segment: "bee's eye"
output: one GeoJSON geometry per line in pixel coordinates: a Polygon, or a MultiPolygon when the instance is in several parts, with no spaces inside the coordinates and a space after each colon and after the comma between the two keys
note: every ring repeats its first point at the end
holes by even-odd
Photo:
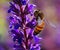
{"type": "Polygon", "coordinates": [[[39,11],[35,11],[34,14],[35,17],[37,17],[39,13],[39,11]]]}

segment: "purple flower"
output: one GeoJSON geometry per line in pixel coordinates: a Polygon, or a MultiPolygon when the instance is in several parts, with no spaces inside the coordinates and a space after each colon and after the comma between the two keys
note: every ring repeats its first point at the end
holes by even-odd
{"type": "Polygon", "coordinates": [[[29,0],[12,0],[12,2],[10,2],[10,6],[11,4],[9,11],[8,9],[8,13],[11,13],[11,16],[9,18],[9,30],[11,35],[14,42],[14,44],[13,49],[16,50],[40,50],[40,39],[33,35],[35,27],[37,24],[36,17],[35,19],[34,12],[34,7],[36,6],[27,2],[29,0]],[[17,4],[18,6],[20,8],[17,8],[17,4]],[[36,42],[37,40],[37,44],[36,42]],[[23,6],[24,6],[24,7],[23,8],[23,6]],[[23,11],[23,9],[24,9],[24,10],[23,11]]]}

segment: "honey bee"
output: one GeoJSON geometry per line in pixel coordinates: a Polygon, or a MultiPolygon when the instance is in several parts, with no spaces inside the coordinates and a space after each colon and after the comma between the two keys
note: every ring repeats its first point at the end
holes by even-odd
{"type": "Polygon", "coordinates": [[[35,16],[38,23],[37,24],[34,31],[34,35],[36,35],[40,33],[43,29],[45,25],[44,20],[43,21],[44,17],[43,11],[42,13],[40,10],[39,10],[38,10],[34,12],[34,16],[35,16]]]}

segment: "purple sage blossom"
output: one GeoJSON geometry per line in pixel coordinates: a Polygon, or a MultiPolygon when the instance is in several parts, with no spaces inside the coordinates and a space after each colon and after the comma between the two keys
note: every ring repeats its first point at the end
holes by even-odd
{"type": "Polygon", "coordinates": [[[34,10],[35,6],[34,4],[30,4],[29,1],[30,0],[12,0],[10,3],[9,1],[10,5],[10,9],[8,11],[9,15],[10,13],[9,22],[9,31],[11,32],[9,32],[11,35],[14,43],[13,50],[40,50],[40,38],[36,35],[37,36],[33,35],[35,27],[37,24],[36,18],[35,18],[34,14],[35,8],[34,10]]]}

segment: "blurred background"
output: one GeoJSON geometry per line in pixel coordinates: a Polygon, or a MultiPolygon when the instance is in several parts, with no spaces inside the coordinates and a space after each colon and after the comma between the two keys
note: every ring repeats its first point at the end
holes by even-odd
{"type": "MultiPolygon", "coordinates": [[[[42,49],[40,50],[60,50],[60,0],[32,0],[31,2],[35,4],[37,7],[37,9],[41,9],[44,14],[45,18],[45,25],[44,29],[41,33],[42,39],[43,37],[42,42],[42,49]]],[[[8,29],[7,18],[6,20],[7,16],[7,12],[9,4],[8,5],[8,0],[0,0],[0,50],[11,50],[12,47],[9,47],[13,45],[11,45],[12,43],[12,41],[9,36],[8,29]]]]}

